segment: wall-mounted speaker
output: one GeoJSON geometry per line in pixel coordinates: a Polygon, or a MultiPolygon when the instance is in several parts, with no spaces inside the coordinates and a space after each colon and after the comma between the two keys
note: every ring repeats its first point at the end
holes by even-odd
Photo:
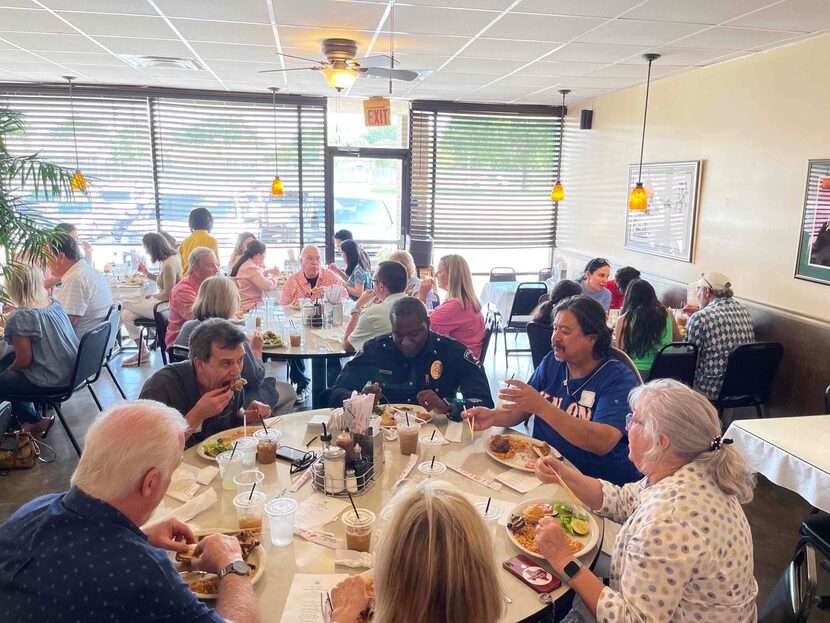
{"type": "Polygon", "coordinates": [[[590,130],[592,127],[593,110],[588,109],[584,109],[581,111],[580,122],[580,130],[590,130]]]}

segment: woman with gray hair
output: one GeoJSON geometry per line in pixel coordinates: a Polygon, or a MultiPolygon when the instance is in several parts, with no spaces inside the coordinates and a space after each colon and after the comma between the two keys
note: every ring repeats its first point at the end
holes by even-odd
{"type": "Polygon", "coordinates": [[[565,482],[587,507],[623,525],[613,548],[609,587],[574,559],[564,533],[554,518],[542,518],[536,540],[542,554],[578,595],[574,608],[564,619],[570,623],[593,621],[619,623],[716,621],[755,622],[757,585],[753,575],[753,552],[751,532],[740,504],[751,501],[754,481],[742,457],[721,434],[721,422],[707,398],[675,380],[662,379],[633,389],[628,400],[633,410],[627,417],[630,458],[645,478],[621,487],[585,475],[549,457],[536,462],[536,477],[547,483],[565,482]]]}

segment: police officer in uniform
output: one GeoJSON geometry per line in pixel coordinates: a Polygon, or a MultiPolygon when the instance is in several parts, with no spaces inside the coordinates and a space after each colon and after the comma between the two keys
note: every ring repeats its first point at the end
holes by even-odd
{"type": "Polygon", "coordinates": [[[382,398],[392,404],[418,404],[430,410],[456,417],[462,407],[454,402],[457,391],[461,392],[466,407],[479,406],[493,407],[489,384],[481,365],[472,353],[459,341],[430,331],[428,313],[423,303],[415,298],[408,297],[395,301],[389,313],[393,332],[366,341],[362,349],[343,369],[330,391],[330,406],[339,407],[356,390],[376,394],[376,403],[382,398]]]}

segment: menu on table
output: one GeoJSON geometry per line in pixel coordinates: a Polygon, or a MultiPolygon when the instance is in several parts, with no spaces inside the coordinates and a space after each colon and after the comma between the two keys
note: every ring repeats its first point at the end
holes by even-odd
{"type": "Polygon", "coordinates": [[[321,607],[321,594],[325,598],[325,593],[330,591],[340,582],[347,578],[349,574],[295,574],[283,611],[280,623],[324,623],[321,607]]]}

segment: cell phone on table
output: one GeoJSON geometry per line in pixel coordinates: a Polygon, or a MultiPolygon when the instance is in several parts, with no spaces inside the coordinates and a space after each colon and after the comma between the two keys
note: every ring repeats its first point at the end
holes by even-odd
{"type": "Polygon", "coordinates": [[[276,454],[277,459],[291,463],[291,468],[299,470],[308,466],[316,459],[316,455],[313,451],[297,449],[289,446],[280,445],[277,449],[276,454]]]}
{"type": "Polygon", "coordinates": [[[503,564],[504,568],[524,583],[540,594],[550,592],[561,586],[561,582],[559,578],[555,576],[524,555],[518,555],[506,560],[503,564]]]}

